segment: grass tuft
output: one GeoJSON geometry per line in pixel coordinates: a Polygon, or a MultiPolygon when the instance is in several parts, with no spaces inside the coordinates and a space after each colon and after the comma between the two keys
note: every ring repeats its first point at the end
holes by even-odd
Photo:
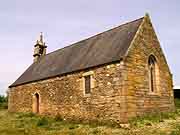
{"type": "Polygon", "coordinates": [[[180,124],[179,123],[175,125],[174,130],[169,134],[172,135],[180,135],[180,124]]]}
{"type": "Polygon", "coordinates": [[[65,119],[60,115],[58,114],[59,115],[55,115],[57,116],[53,119],[58,122],[59,121],[63,121],[65,119]]]}
{"type": "Polygon", "coordinates": [[[49,123],[47,118],[45,117],[40,118],[37,122],[37,126],[39,127],[40,126],[47,126],[49,123]]]}

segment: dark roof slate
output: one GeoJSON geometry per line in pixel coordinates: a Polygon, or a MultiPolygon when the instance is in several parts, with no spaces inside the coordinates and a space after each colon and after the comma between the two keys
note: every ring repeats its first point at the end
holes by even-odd
{"type": "Polygon", "coordinates": [[[84,40],[63,48],[50,53],[41,58],[38,62],[33,63],[19,78],[9,87],[11,87],[31,82],[49,78],[51,77],[85,69],[108,63],[109,63],[120,60],[125,54],[129,48],[130,44],[134,37],[143,19],[144,18],[141,18],[125,24],[124,24],[112,29],[99,34],[92,37],[84,40]]]}

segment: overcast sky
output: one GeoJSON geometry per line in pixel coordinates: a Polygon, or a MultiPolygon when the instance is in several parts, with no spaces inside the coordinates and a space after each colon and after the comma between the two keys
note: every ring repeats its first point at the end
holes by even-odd
{"type": "Polygon", "coordinates": [[[131,0],[1,0],[0,3],[0,94],[4,94],[9,84],[13,83],[25,70],[32,62],[33,46],[40,32],[43,31],[48,47],[48,52],[50,52],[96,34],[119,25],[122,23],[136,19],[143,16],[147,11],[150,15],[156,32],[159,39],[174,78],[174,85],[180,85],[180,19],[180,0],[139,0],[135,1],[131,0]]]}

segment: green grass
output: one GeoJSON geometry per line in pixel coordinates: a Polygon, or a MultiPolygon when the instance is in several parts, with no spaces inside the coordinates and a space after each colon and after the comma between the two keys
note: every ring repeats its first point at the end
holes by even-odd
{"type": "Polygon", "coordinates": [[[167,119],[173,119],[175,120],[179,115],[180,117],[180,99],[175,99],[175,104],[176,108],[175,112],[163,113],[159,113],[149,114],[139,117],[134,118],[130,120],[130,122],[131,126],[140,127],[144,126],[145,125],[152,125],[153,123],[157,123],[162,122],[167,119]]]}
{"type": "Polygon", "coordinates": [[[0,110],[0,135],[47,135],[86,135],[106,134],[110,134],[111,130],[111,128],[107,126],[101,126],[93,127],[92,125],[86,124],[80,124],[73,122],[64,121],[61,119],[45,117],[41,116],[37,116],[31,113],[8,113],[7,110],[0,110]]]}
{"type": "Polygon", "coordinates": [[[8,114],[7,109],[0,109],[0,135],[180,135],[180,115],[179,111],[180,107],[180,100],[175,99],[175,102],[177,106],[177,111],[170,113],[149,114],[142,117],[137,117],[130,121],[131,127],[130,125],[130,129],[124,129],[120,128],[115,125],[112,124],[114,123],[108,122],[101,123],[94,121],[95,122],[85,123],[74,121],[64,121],[62,117],[61,116],[57,116],[54,118],[34,115],[33,113],[9,113],[8,114]]]}
{"type": "Polygon", "coordinates": [[[174,119],[175,121],[176,117],[180,116],[180,114],[179,110],[174,111],[176,112],[164,113],[162,113],[150,114],[139,117],[134,118],[130,120],[131,127],[132,126],[139,127],[143,127],[145,125],[150,126],[155,123],[165,122],[163,121],[169,119],[174,119]]]}

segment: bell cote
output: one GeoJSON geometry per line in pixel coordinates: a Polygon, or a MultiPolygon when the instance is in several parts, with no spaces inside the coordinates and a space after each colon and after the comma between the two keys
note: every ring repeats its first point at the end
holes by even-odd
{"type": "Polygon", "coordinates": [[[46,50],[47,46],[46,46],[44,41],[43,40],[43,35],[41,31],[38,41],[37,39],[35,46],[34,44],[34,55],[33,53],[34,60],[32,61],[36,62],[42,57],[45,55],[46,55],[46,50]]]}

